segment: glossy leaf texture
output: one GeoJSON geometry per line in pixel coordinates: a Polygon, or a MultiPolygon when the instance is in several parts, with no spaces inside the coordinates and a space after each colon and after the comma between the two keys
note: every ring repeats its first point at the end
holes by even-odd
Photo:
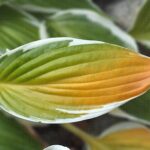
{"type": "Polygon", "coordinates": [[[99,146],[98,146],[100,142],[105,148],[102,150],[149,150],[150,148],[150,142],[149,144],[150,138],[150,130],[147,128],[137,124],[131,123],[123,123],[116,125],[111,127],[111,128],[106,131],[106,134],[104,131],[103,135],[98,138],[97,139],[97,145],[95,144],[91,145],[88,150],[98,150],[99,146]]]}
{"type": "Polygon", "coordinates": [[[14,115],[28,120],[46,123],[56,123],[73,122],[92,118],[106,113],[130,100],[131,99],[136,97],[148,90],[150,86],[150,58],[134,52],[128,49],[121,47],[97,41],[92,41],[69,38],[53,38],[49,39],[38,41],[25,45],[11,51],[6,52],[5,54],[0,56],[0,103],[3,109],[14,115]]]}
{"type": "Polygon", "coordinates": [[[12,49],[22,45],[39,39],[38,26],[34,18],[27,14],[16,10],[10,7],[9,7],[2,5],[0,8],[0,53],[2,53],[6,51],[6,49],[12,49]]]}
{"type": "Polygon", "coordinates": [[[26,10],[34,12],[38,12],[51,13],[55,13],[61,10],[75,8],[88,9],[93,10],[99,12],[101,12],[100,8],[97,7],[92,1],[92,0],[63,0],[63,2],[60,2],[60,0],[47,0],[43,2],[43,0],[31,0],[33,1],[29,0],[11,0],[12,4],[14,4],[23,8],[26,10]]]}
{"type": "Polygon", "coordinates": [[[140,42],[145,45],[149,47],[150,49],[150,15],[149,11],[150,7],[150,2],[149,0],[145,0],[145,2],[143,6],[139,12],[139,14],[138,14],[134,24],[130,32],[130,34],[140,42]]]}
{"type": "Polygon", "coordinates": [[[61,37],[59,36],[66,37],[71,37],[84,39],[93,40],[97,40],[106,42],[119,45],[130,48],[134,50],[137,50],[137,46],[133,38],[123,31],[118,27],[109,19],[103,15],[97,13],[93,11],[88,10],[72,9],[71,10],[67,10],[59,12],[51,16],[47,19],[47,30],[49,34],[50,37],[61,37]]]}
{"type": "Polygon", "coordinates": [[[41,144],[40,144],[26,131],[24,127],[23,127],[19,124],[13,119],[9,117],[4,116],[0,111],[0,149],[3,150],[41,150],[42,148],[41,144]]]}
{"type": "Polygon", "coordinates": [[[150,124],[150,110],[149,108],[150,104],[149,100],[150,102],[150,91],[148,91],[148,92],[137,98],[133,101],[129,102],[112,113],[113,114],[117,116],[121,116],[126,118],[130,118],[128,119],[139,121],[143,123],[150,124]]]}

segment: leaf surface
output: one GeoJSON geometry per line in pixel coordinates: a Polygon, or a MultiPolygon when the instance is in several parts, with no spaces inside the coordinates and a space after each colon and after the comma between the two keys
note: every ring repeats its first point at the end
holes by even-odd
{"type": "Polygon", "coordinates": [[[114,24],[111,20],[104,16],[95,12],[89,10],[73,9],[71,10],[67,10],[59,12],[51,16],[47,19],[47,24],[48,32],[50,37],[61,37],[59,36],[66,37],[71,37],[84,39],[93,40],[97,40],[106,42],[119,45],[130,48],[137,51],[137,47],[135,42],[134,39],[127,34],[114,24]]]}
{"type": "Polygon", "coordinates": [[[149,11],[150,7],[150,2],[149,0],[145,0],[145,2],[143,6],[139,12],[139,14],[138,14],[134,24],[130,32],[130,34],[140,42],[148,47],[150,47],[150,15],[149,11]]]}
{"type": "Polygon", "coordinates": [[[141,96],[137,98],[133,101],[128,103],[121,107],[120,108],[122,112],[123,113],[127,114],[126,117],[132,119],[133,116],[133,120],[137,120],[142,122],[150,124],[150,108],[149,110],[150,102],[150,91],[148,91],[148,92],[141,96]]]}
{"type": "Polygon", "coordinates": [[[25,129],[13,119],[9,117],[4,116],[0,111],[0,149],[3,150],[41,150],[42,147],[41,146],[31,135],[29,135],[25,129]]]}
{"type": "Polygon", "coordinates": [[[38,41],[28,44],[7,52],[0,56],[0,102],[3,109],[19,117],[33,121],[40,121],[46,123],[52,123],[73,122],[92,118],[103,114],[113,109],[138,96],[148,90],[150,86],[150,59],[137,53],[125,48],[97,41],[91,41],[69,38],[52,38],[49,39],[38,41]]]}
{"type": "Polygon", "coordinates": [[[16,10],[10,7],[5,6],[1,6],[0,9],[0,53],[2,53],[6,51],[6,49],[12,49],[22,45],[39,39],[37,22],[36,24],[33,18],[27,14],[23,14],[23,12],[16,11],[16,10]]]}
{"type": "Polygon", "coordinates": [[[96,11],[101,12],[100,8],[97,7],[92,1],[92,0],[63,0],[63,2],[60,2],[60,0],[48,0],[44,1],[44,2],[43,4],[43,0],[13,0],[13,4],[19,5],[21,7],[25,9],[30,11],[39,12],[54,13],[65,9],[78,8],[84,9],[88,9],[96,11]]]}
{"type": "Polygon", "coordinates": [[[85,149],[90,150],[149,150],[150,148],[150,142],[149,144],[150,136],[150,130],[146,127],[140,124],[135,123],[131,122],[123,122],[112,126],[107,129],[99,136],[93,136],[78,128],[70,124],[66,124],[62,125],[63,127],[77,136],[84,141],[86,145],[85,149]]]}
{"type": "MultiPolygon", "coordinates": [[[[108,149],[111,150],[149,150],[150,148],[150,142],[149,144],[150,138],[150,130],[145,127],[138,125],[137,125],[133,123],[124,123],[111,127],[112,128],[108,129],[107,134],[103,135],[103,136],[98,138],[99,141],[105,145],[107,145],[108,149]]],[[[92,147],[91,149],[92,150],[97,150],[92,147]]]]}

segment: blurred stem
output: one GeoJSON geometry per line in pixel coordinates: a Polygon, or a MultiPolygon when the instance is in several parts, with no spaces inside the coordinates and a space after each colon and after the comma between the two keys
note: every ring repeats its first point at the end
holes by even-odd
{"type": "Polygon", "coordinates": [[[62,127],[66,129],[77,136],[87,144],[90,146],[93,145],[94,147],[99,149],[100,150],[109,150],[104,144],[99,141],[101,140],[97,141],[96,138],[91,135],[90,135],[77,127],[73,126],[75,125],[69,124],[62,124],[62,127]]]}
{"type": "Polygon", "coordinates": [[[33,126],[31,125],[32,124],[26,121],[23,121],[18,119],[18,122],[27,130],[30,135],[40,143],[41,143],[42,148],[49,146],[48,145],[38,134],[33,128],[33,126]]]}

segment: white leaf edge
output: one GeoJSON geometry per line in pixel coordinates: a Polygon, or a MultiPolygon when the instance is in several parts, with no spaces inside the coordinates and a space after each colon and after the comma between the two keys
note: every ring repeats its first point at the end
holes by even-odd
{"type": "MultiPolygon", "coordinates": [[[[9,8],[16,12],[20,13],[22,16],[22,20],[23,18],[24,22],[36,28],[37,30],[37,34],[38,32],[39,39],[42,39],[46,37],[46,28],[45,31],[41,28],[44,28],[42,23],[35,17],[31,14],[23,10],[22,9],[9,4],[7,4],[9,8]]],[[[0,54],[1,56],[1,52],[0,54]]]]}
{"type": "MultiPolygon", "coordinates": [[[[22,119],[34,122],[49,124],[49,123],[53,124],[70,123],[77,122],[94,118],[107,113],[120,106],[132,99],[133,99],[141,95],[142,94],[135,96],[128,99],[123,100],[118,102],[115,102],[108,104],[102,106],[101,104],[97,109],[83,110],[69,110],[59,109],[57,108],[56,110],[61,112],[65,112],[69,114],[79,114],[80,116],[76,118],[59,119],[53,120],[43,119],[36,117],[33,116],[25,117],[19,114],[18,114],[11,110],[4,107],[5,106],[0,105],[0,108],[4,110],[10,114],[22,119]],[[83,113],[87,113],[85,114],[83,116],[83,113]]],[[[99,44],[103,44],[104,42],[99,41],[85,40],[73,38],[66,37],[62,37],[60,38],[52,38],[40,40],[26,44],[15,49],[6,51],[7,52],[1,55],[0,54],[0,58],[11,55],[12,54],[18,51],[28,51],[38,47],[42,46],[46,44],[50,44],[50,43],[63,41],[70,40],[68,47],[80,45],[99,44]]],[[[111,45],[113,45],[112,43],[111,45]]],[[[119,45],[118,47],[120,47],[119,45]]]]}
{"type": "Polygon", "coordinates": [[[150,122],[143,119],[141,119],[128,113],[124,111],[119,108],[115,109],[112,111],[108,113],[111,115],[117,117],[122,117],[127,119],[132,120],[136,122],[142,123],[143,124],[150,125],[150,122]]]}
{"type": "Polygon", "coordinates": [[[149,49],[150,49],[150,39],[149,41],[147,40],[139,40],[140,43],[149,49]]]}
{"type": "Polygon", "coordinates": [[[34,26],[39,27],[40,21],[35,17],[31,14],[23,10],[19,7],[19,8],[9,4],[7,4],[9,8],[10,8],[19,13],[22,15],[23,15],[24,19],[24,21],[25,21],[33,25],[34,26]]]}
{"type": "MultiPolygon", "coordinates": [[[[125,122],[118,123],[109,127],[101,133],[98,137],[98,138],[102,138],[108,135],[121,131],[123,131],[132,129],[141,128],[146,129],[150,134],[150,129],[142,124],[134,122],[128,121],[123,121],[125,122]]],[[[88,144],[85,144],[85,149],[88,150],[92,150],[88,144]]]]}
{"type": "Polygon", "coordinates": [[[121,29],[118,27],[108,18],[93,11],[84,9],[67,9],[69,10],[65,10],[57,13],[49,17],[50,18],[54,19],[58,17],[62,17],[60,16],[65,15],[71,13],[69,14],[79,16],[84,16],[89,20],[94,23],[99,24],[99,25],[104,27],[105,28],[106,28],[111,31],[112,34],[119,38],[125,43],[128,48],[132,48],[133,49],[137,52],[138,52],[138,48],[136,43],[134,39],[129,35],[121,29]]]}
{"type": "Polygon", "coordinates": [[[141,124],[134,122],[129,122],[125,121],[127,122],[123,122],[113,125],[104,131],[100,136],[100,137],[104,137],[110,134],[115,133],[121,131],[123,131],[131,129],[142,128],[148,130],[150,133],[150,131],[147,127],[142,124],[141,124]]]}

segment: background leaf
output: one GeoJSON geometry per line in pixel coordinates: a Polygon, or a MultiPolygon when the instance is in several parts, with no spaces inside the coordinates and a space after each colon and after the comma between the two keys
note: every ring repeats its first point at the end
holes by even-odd
{"type": "Polygon", "coordinates": [[[41,150],[42,148],[40,144],[28,134],[26,130],[13,119],[5,116],[0,112],[0,149],[3,150],[41,150]]]}
{"type": "Polygon", "coordinates": [[[136,119],[134,120],[141,120],[139,121],[150,123],[150,108],[149,110],[150,102],[150,91],[148,91],[148,92],[141,96],[137,98],[133,101],[132,102],[128,102],[128,103],[121,107],[120,108],[123,112],[129,115],[129,118],[135,117],[136,119]]]}
{"type": "MultiPolygon", "coordinates": [[[[104,133],[98,140],[102,143],[108,147],[108,149],[113,150],[148,150],[150,149],[150,142],[149,144],[150,137],[150,133],[149,129],[140,125],[132,123],[122,123],[117,125],[116,125],[112,127],[106,131],[107,133],[104,132],[104,133]]],[[[91,150],[97,150],[96,147],[91,147],[91,150]]]]}
{"type": "Polygon", "coordinates": [[[71,37],[84,39],[93,40],[97,40],[106,42],[119,45],[130,48],[136,50],[137,50],[137,47],[135,41],[127,34],[118,27],[110,20],[106,17],[95,12],[87,10],[71,9],[73,10],[62,11],[51,16],[47,19],[47,24],[48,32],[50,37],[61,37],[59,36],[66,37],[71,37]]]}
{"type": "Polygon", "coordinates": [[[130,32],[130,34],[140,42],[143,44],[144,44],[149,47],[150,47],[150,15],[149,11],[150,7],[150,2],[149,0],[145,0],[145,2],[139,13],[133,26],[130,32]]]}
{"type": "Polygon", "coordinates": [[[7,1],[5,0],[0,0],[0,5],[1,5],[5,2],[7,1]]]}
{"type": "Polygon", "coordinates": [[[5,6],[1,6],[0,9],[0,53],[6,52],[4,51],[7,49],[12,49],[14,48],[35,40],[39,39],[38,27],[36,22],[34,18],[33,18],[29,15],[19,11],[19,12],[14,9],[10,7],[5,6]]]}
{"type": "Polygon", "coordinates": [[[23,8],[30,11],[38,12],[42,12],[53,13],[57,12],[61,10],[73,8],[77,8],[88,9],[96,11],[101,12],[100,8],[98,8],[93,2],[92,4],[92,0],[63,0],[63,2],[60,2],[60,0],[48,0],[44,1],[44,2],[43,4],[43,0],[31,0],[33,1],[29,0],[12,0],[13,3],[11,4],[15,4],[18,5],[23,8]]]}
{"type": "Polygon", "coordinates": [[[68,124],[64,124],[63,127],[77,136],[86,143],[86,147],[85,149],[92,150],[149,150],[150,148],[150,142],[149,144],[150,136],[150,130],[144,126],[142,125],[130,122],[122,122],[124,123],[119,123],[107,129],[101,135],[97,137],[89,134],[72,125],[68,124]]]}
{"type": "Polygon", "coordinates": [[[11,51],[9,51],[0,57],[0,102],[3,108],[14,115],[33,121],[41,121],[44,123],[57,123],[78,121],[98,116],[108,112],[149,89],[150,83],[150,59],[124,48],[109,44],[96,41],[91,41],[68,38],[50,38],[52,39],[43,40],[31,43],[23,46],[11,51]]]}

